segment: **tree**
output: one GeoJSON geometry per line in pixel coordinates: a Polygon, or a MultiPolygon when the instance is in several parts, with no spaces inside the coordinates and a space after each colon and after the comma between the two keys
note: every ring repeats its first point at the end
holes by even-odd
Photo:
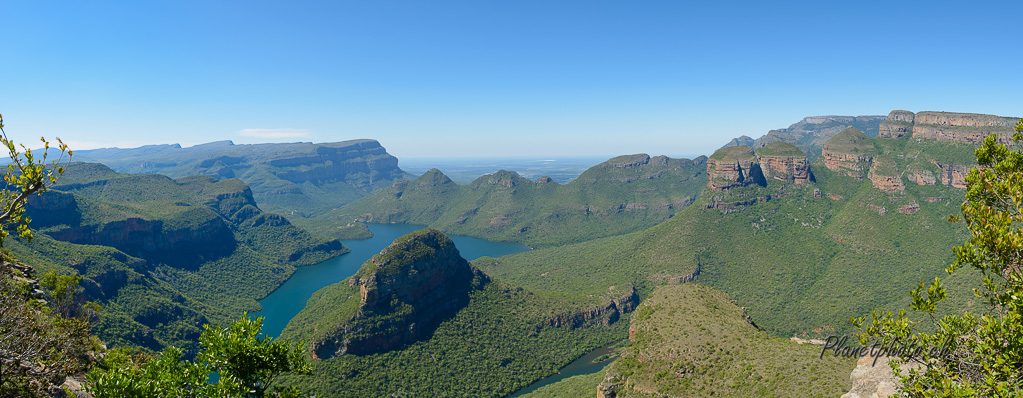
{"type": "Polygon", "coordinates": [[[6,147],[11,161],[4,175],[6,185],[0,192],[0,248],[11,230],[15,230],[20,238],[30,240],[33,236],[29,226],[30,219],[24,215],[26,202],[31,195],[45,193],[49,184],[55,184],[64,171],[73,153],[59,138],[56,139],[59,152],[58,158],[47,165],[46,161],[50,153],[50,143],[44,138],[40,138],[43,145],[43,154],[41,159],[37,158],[30,149],[21,144],[16,144],[8,138],[4,130],[3,119],[0,114],[0,143],[6,147]]]}
{"type": "MultiPolygon", "coordinates": [[[[949,222],[963,222],[971,234],[969,241],[953,249],[957,260],[945,269],[949,275],[967,265],[980,272],[982,283],[973,293],[986,304],[987,313],[980,315],[967,312],[935,318],[938,303],[946,298],[946,291],[939,277],[926,287],[922,282],[911,294],[911,309],[926,314],[933,327],[933,332],[914,332],[920,326],[907,318],[905,310],[896,315],[890,313],[874,313],[870,322],[863,318],[851,319],[852,324],[860,328],[860,341],[865,344],[869,338],[880,338],[884,345],[896,339],[921,347],[945,347],[945,353],[925,349],[914,360],[926,366],[900,374],[902,390],[912,397],[1023,396],[1023,253],[1023,152],[1016,143],[1023,139],[1023,120],[1016,124],[1012,147],[999,143],[997,135],[991,134],[975,152],[979,167],[972,169],[967,179],[966,201],[961,205],[962,217],[951,216],[949,222]]],[[[895,371],[902,361],[897,360],[890,364],[895,371]]]]}
{"type": "Polygon", "coordinates": [[[301,343],[291,343],[276,341],[271,337],[259,336],[263,318],[250,319],[246,314],[240,319],[225,329],[205,325],[200,341],[202,347],[195,361],[182,360],[182,350],[173,347],[165,350],[155,358],[133,355],[116,355],[106,364],[90,373],[88,390],[97,398],[115,397],[303,397],[295,387],[268,392],[277,377],[285,373],[309,373],[311,369],[305,358],[306,352],[301,343]],[[209,375],[214,372],[220,374],[217,383],[209,383],[209,375]]]}

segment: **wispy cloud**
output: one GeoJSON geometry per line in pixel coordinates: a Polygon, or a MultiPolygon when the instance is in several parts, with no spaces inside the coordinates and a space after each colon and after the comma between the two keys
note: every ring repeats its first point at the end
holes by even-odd
{"type": "Polygon", "coordinates": [[[266,128],[254,128],[252,129],[244,129],[237,132],[238,136],[266,138],[285,138],[308,137],[312,134],[307,130],[303,129],[285,128],[268,129],[266,128]]]}

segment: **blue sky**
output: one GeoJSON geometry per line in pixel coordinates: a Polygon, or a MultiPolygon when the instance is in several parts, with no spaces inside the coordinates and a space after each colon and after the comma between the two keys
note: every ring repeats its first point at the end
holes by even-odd
{"type": "Polygon", "coordinates": [[[644,152],[654,155],[708,154],[736,135],[758,136],[811,115],[885,114],[892,109],[974,112],[1011,116],[1023,116],[1023,40],[1022,6],[1014,2],[961,2],[525,1],[359,1],[355,2],[215,1],[5,1],[0,35],[0,106],[9,136],[20,141],[59,136],[77,149],[165,143],[188,145],[219,140],[241,143],[378,139],[392,154],[401,157],[440,157],[613,155],[644,152]]]}

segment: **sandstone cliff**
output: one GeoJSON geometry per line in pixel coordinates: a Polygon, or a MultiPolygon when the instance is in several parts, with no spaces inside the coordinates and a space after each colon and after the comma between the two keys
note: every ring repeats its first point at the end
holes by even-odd
{"type": "Polygon", "coordinates": [[[489,279],[461,256],[451,239],[436,229],[423,229],[403,236],[365,263],[356,275],[349,280],[349,285],[359,289],[358,309],[333,330],[314,338],[311,349],[315,357],[323,359],[346,354],[365,354],[387,351],[415,341],[429,334],[436,325],[464,306],[468,301],[470,292],[482,287],[489,279]]]}
{"type": "Polygon", "coordinates": [[[897,169],[896,164],[893,160],[887,157],[879,156],[874,158],[868,173],[868,179],[871,180],[873,186],[888,193],[901,192],[904,190],[901,174],[897,169]]]}
{"type": "Polygon", "coordinates": [[[868,170],[874,151],[873,147],[869,142],[867,136],[855,128],[847,128],[824,143],[822,154],[824,165],[831,170],[859,179],[864,178],[868,170]]]}
{"type": "Polygon", "coordinates": [[[887,121],[882,122],[880,136],[886,138],[897,138],[911,134],[914,138],[974,144],[980,143],[985,137],[992,133],[999,134],[1003,143],[1008,143],[1013,132],[1015,124],[1019,118],[979,114],[943,112],[920,112],[915,114],[909,111],[897,110],[890,113],[887,121]]]}
{"type": "Polygon", "coordinates": [[[793,182],[799,184],[805,184],[812,181],[812,175],[810,171],[808,159],[805,154],[794,145],[783,142],[775,142],[765,146],[756,152],[758,162],[765,177],[787,182],[793,182]]]}
{"type": "Polygon", "coordinates": [[[707,159],[708,187],[717,190],[724,190],[752,184],[764,185],[765,181],[764,175],[758,163],[752,147],[743,145],[719,149],[707,159]]]}

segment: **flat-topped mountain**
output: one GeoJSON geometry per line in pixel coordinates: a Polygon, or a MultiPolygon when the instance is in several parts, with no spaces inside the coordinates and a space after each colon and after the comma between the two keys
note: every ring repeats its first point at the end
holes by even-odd
{"type": "Polygon", "coordinates": [[[511,171],[501,171],[480,177],[466,185],[458,185],[440,171],[433,169],[410,181],[400,180],[358,201],[326,214],[323,218],[339,223],[354,221],[369,222],[426,224],[449,233],[481,237],[486,239],[519,241],[535,247],[556,245],[636,231],[656,224],[670,217],[693,201],[706,181],[704,156],[693,160],[636,154],[616,157],[590,168],[570,183],[562,185],[548,179],[528,180],[511,171]]]}
{"type": "Polygon", "coordinates": [[[215,142],[183,148],[179,145],[153,145],[127,149],[115,148],[75,151],[76,160],[102,163],[119,172],[132,173],[158,173],[173,177],[199,175],[220,178],[238,178],[249,186],[255,199],[265,210],[285,215],[293,219],[313,216],[337,207],[366,195],[375,189],[389,185],[396,179],[409,177],[398,166],[398,160],[392,156],[375,140],[362,139],[330,143],[287,143],[236,145],[229,141],[215,142]]]}

